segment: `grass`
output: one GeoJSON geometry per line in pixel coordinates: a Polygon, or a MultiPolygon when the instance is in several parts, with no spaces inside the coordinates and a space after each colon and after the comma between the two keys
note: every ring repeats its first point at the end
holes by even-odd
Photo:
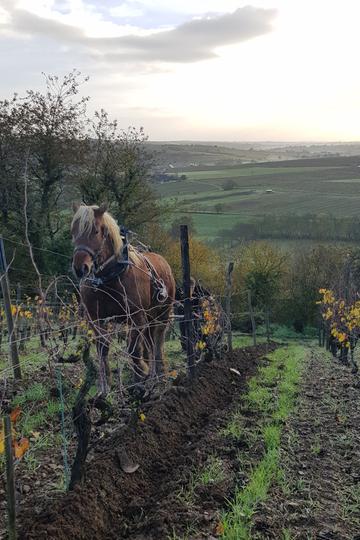
{"type": "MultiPolygon", "coordinates": [[[[294,408],[298,384],[304,365],[305,349],[297,344],[277,350],[269,356],[270,363],[260,369],[257,376],[251,380],[246,398],[249,407],[257,411],[261,416],[262,422],[259,434],[264,446],[264,455],[258,464],[252,469],[246,486],[237,490],[228,511],[223,514],[222,521],[224,529],[223,537],[227,540],[247,540],[251,538],[251,519],[254,514],[259,503],[267,498],[271,485],[276,481],[280,481],[283,476],[280,468],[279,457],[282,427],[282,423],[291,413],[294,408]],[[269,384],[277,387],[277,392],[268,388],[269,384]]],[[[239,438],[244,435],[239,425],[239,412],[237,411],[230,421],[225,431],[239,438]]]]}
{"type": "Polygon", "coordinates": [[[178,206],[193,213],[197,235],[201,238],[210,240],[218,237],[221,230],[232,228],[236,223],[253,221],[265,214],[283,214],[294,213],[300,215],[325,213],[340,216],[357,216],[360,199],[360,172],[355,159],[336,162],[333,158],[322,158],[311,164],[295,161],[293,165],[289,161],[276,164],[265,163],[250,166],[206,168],[186,172],[187,180],[157,186],[159,193],[165,200],[176,197],[178,206]],[[222,186],[230,177],[235,181],[236,187],[230,191],[225,191],[222,186]],[[221,205],[221,212],[212,214],[210,220],[208,215],[202,215],[195,212],[216,212],[217,205],[221,205]],[[274,192],[270,194],[265,191],[270,189],[274,192]],[[247,194],[246,190],[253,192],[247,194]]]}
{"type": "Polygon", "coordinates": [[[35,402],[45,400],[48,396],[48,389],[41,383],[35,383],[28,387],[24,392],[24,393],[14,398],[12,404],[15,406],[22,406],[27,403],[35,402]]]}
{"type": "Polygon", "coordinates": [[[244,418],[241,412],[236,412],[232,417],[230,421],[224,429],[223,429],[221,433],[224,437],[229,436],[233,438],[238,440],[241,439],[244,434],[243,425],[243,420],[244,418]]]}
{"type": "Polygon", "coordinates": [[[215,484],[219,483],[225,479],[225,473],[224,469],[223,464],[220,458],[216,456],[210,456],[206,465],[200,474],[198,481],[198,485],[203,485],[205,486],[211,484],[215,484]]]}
{"type": "MultiPolygon", "coordinates": [[[[45,364],[47,361],[47,352],[39,348],[39,337],[32,337],[28,342],[27,340],[25,347],[25,351],[20,351],[20,363],[21,367],[24,371],[28,372],[42,364],[45,364]]],[[[8,339],[4,339],[1,351],[0,360],[0,371],[9,370],[9,373],[12,372],[11,366],[9,364],[9,348],[7,340],[8,339]]]]}
{"type": "Polygon", "coordinates": [[[185,504],[190,505],[194,502],[196,489],[200,486],[207,486],[211,484],[217,484],[223,481],[226,476],[222,460],[218,457],[214,455],[208,456],[208,459],[204,466],[199,470],[192,473],[189,481],[186,487],[181,489],[177,497],[185,504]]]}

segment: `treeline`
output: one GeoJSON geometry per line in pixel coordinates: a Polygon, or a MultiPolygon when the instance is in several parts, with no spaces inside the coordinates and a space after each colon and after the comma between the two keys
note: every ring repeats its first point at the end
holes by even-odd
{"type": "Polygon", "coordinates": [[[46,76],[44,92],[29,90],[22,96],[15,95],[11,98],[0,101],[0,233],[15,244],[13,267],[22,268],[31,273],[27,251],[22,245],[25,241],[25,226],[27,221],[29,239],[35,248],[34,255],[41,273],[48,274],[67,272],[71,255],[71,243],[69,228],[72,201],[82,201],[88,204],[98,204],[107,200],[111,211],[119,221],[140,231],[144,226],[156,221],[163,216],[163,211],[158,202],[150,181],[151,156],[145,148],[146,137],[142,129],[129,128],[124,130],[103,109],[90,115],[87,110],[89,97],[81,95],[87,80],[74,70],[62,79],[54,76],[46,76]]]}
{"type": "MultiPolygon", "coordinates": [[[[264,241],[255,241],[240,245],[231,251],[217,247],[211,247],[193,238],[190,242],[190,253],[192,274],[222,299],[224,294],[226,265],[229,260],[234,261],[232,307],[232,320],[234,327],[246,331],[250,329],[250,319],[248,315],[248,298],[247,291],[251,291],[252,303],[257,313],[269,312],[271,322],[291,327],[301,333],[307,327],[317,326],[319,319],[319,311],[317,303],[319,299],[319,289],[324,287],[336,290],[345,297],[351,291],[360,291],[360,248],[346,246],[322,245],[286,251],[264,241]]],[[[160,250],[170,262],[177,279],[181,281],[181,264],[178,240],[173,238],[169,232],[163,231],[162,236],[158,236],[160,250]]],[[[258,323],[262,323],[264,319],[260,314],[258,323]]]]}
{"type": "Polygon", "coordinates": [[[221,231],[219,235],[224,239],[234,242],[241,240],[276,239],[280,239],[326,241],[360,241],[360,217],[338,217],[331,215],[316,215],[312,214],[298,215],[292,214],[278,215],[268,214],[258,218],[254,223],[238,223],[231,229],[221,231]]]}

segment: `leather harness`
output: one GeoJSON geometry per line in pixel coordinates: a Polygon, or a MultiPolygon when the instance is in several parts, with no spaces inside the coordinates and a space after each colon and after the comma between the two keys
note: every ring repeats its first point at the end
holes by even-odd
{"type": "Polygon", "coordinates": [[[94,270],[91,275],[85,277],[84,279],[96,288],[109,282],[121,276],[128,268],[132,263],[129,257],[129,251],[128,230],[124,227],[120,227],[120,232],[123,239],[123,247],[119,256],[112,255],[105,261],[100,264],[99,265],[97,260],[101,249],[97,252],[96,252],[86,245],[78,245],[74,250],[74,254],[80,251],[86,252],[91,257],[94,264],[94,270]]]}

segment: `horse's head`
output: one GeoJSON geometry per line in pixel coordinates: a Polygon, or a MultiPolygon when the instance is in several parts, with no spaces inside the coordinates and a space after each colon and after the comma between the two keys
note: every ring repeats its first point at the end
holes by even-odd
{"type": "Polygon", "coordinates": [[[75,211],[71,226],[71,232],[74,244],[73,267],[73,271],[78,278],[82,278],[92,273],[97,267],[109,254],[109,230],[106,221],[112,220],[116,223],[111,216],[107,214],[105,205],[97,206],[89,206],[81,205],[73,209],[75,211]]]}

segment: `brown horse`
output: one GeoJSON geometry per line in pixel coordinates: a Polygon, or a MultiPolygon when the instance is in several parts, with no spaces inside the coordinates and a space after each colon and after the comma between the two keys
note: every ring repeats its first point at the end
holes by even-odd
{"type": "Polygon", "coordinates": [[[96,333],[97,348],[100,361],[100,388],[103,395],[109,391],[110,373],[107,357],[109,349],[110,340],[106,330],[106,323],[110,320],[127,325],[128,330],[128,342],[127,351],[133,362],[136,382],[147,376],[153,377],[164,372],[164,348],[165,335],[175,296],[175,284],[171,269],[165,259],[158,254],[150,252],[140,252],[130,245],[122,234],[116,221],[106,210],[105,206],[88,206],[82,205],[76,208],[71,227],[74,246],[73,267],[74,272],[80,280],[80,294],[89,319],[96,333]]]}

